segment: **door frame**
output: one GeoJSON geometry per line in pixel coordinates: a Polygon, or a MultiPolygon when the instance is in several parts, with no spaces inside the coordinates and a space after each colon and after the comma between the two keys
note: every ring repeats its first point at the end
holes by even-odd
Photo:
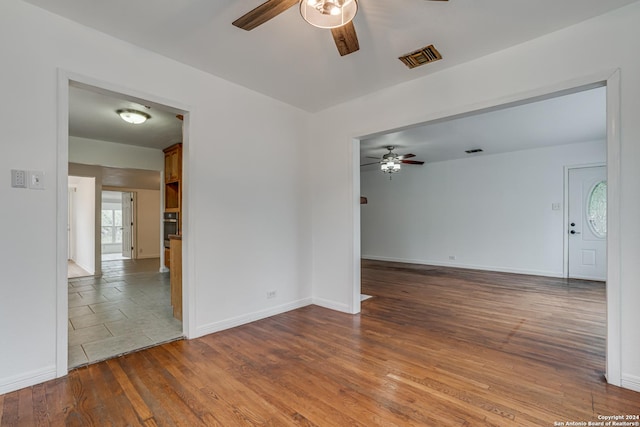
{"type": "MultiPolygon", "coordinates": [[[[55,356],[56,378],[68,375],[68,290],[67,267],[68,244],[67,237],[69,141],[69,88],[72,82],[120,94],[130,98],[162,105],[184,116],[183,127],[183,164],[188,164],[189,154],[190,107],[178,101],[167,99],[64,69],[57,68],[57,133],[56,137],[57,153],[56,198],[57,205],[56,216],[56,346],[55,356]]],[[[190,279],[194,276],[194,267],[190,257],[192,241],[189,237],[190,220],[189,209],[190,204],[189,167],[183,167],[183,197],[182,210],[184,235],[183,240],[183,268],[182,272],[183,294],[183,334],[188,338],[195,336],[195,292],[194,285],[190,279]]],[[[163,175],[161,170],[161,180],[163,175]]]]}
{"type": "MultiPolygon", "coordinates": [[[[563,278],[569,278],[569,199],[569,174],[571,170],[603,166],[607,168],[607,162],[599,162],[597,163],[586,164],[568,165],[564,166],[564,189],[563,228],[563,278]]],[[[607,224],[609,221],[608,216],[607,218],[607,224]]],[[[607,206],[609,202],[607,199],[607,206]]],[[[608,259],[608,252],[607,254],[607,261],[608,259]]]]}
{"type": "MultiPolygon", "coordinates": [[[[615,68],[542,87],[489,100],[476,104],[462,106],[426,117],[420,122],[410,122],[400,127],[407,127],[466,114],[526,103],[597,87],[606,87],[606,112],[607,134],[606,141],[607,163],[607,269],[606,292],[607,321],[605,377],[611,385],[622,386],[621,361],[622,356],[621,317],[621,200],[620,196],[621,148],[620,120],[621,116],[621,72],[619,68],[615,68]]],[[[389,132],[389,128],[375,128],[353,137],[350,146],[352,159],[351,170],[352,248],[352,280],[351,299],[349,307],[351,313],[360,313],[360,304],[359,297],[361,288],[360,269],[361,248],[360,235],[360,170],[359,166],[360,140],[371,136],[389,132]]]]}

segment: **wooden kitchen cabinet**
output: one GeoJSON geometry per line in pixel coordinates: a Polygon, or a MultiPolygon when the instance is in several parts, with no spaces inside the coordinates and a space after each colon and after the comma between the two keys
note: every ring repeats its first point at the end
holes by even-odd
{"type": "Polygon", "coordinates": [[[182,186],[182,143],[178,143],[164,149],[165,161],[165,211],[170,212],[181,212],[182,186]]]}
{"type": "Polygon", "coordinates": [[[177,143],[163,150],[165,155],[165,183],[175,182],[181,180],[182,172],[182,143],[177,143]]]}
{"type": "Polygon", "coordinates": [[[171,303],[173,310],[173,315],[177,320],[182,320],[182,236],[171,235],[170,238],[170,263],[171,267],[170,272],[170,287],[171,303]]]}

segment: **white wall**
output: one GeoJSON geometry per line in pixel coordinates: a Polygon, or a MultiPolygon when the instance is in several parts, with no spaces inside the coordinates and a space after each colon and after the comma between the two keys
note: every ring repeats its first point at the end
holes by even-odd
{"type": "Polygon", "coordinates": [[[136,258],[156,258],[160,257],[161,240],[160,237],[160,217],[159,212],[160,202],[160,191],[139,189],[135,190],[136,196],[136,216],[135,221],[136,227],[135,231],[136,237],[136,258]]]}
{"type": "Polygon", "coordinates": [[[606,141],[598,141],[483,156],[427,164],[421,167],[407,166],[391,180],[377,169],[361,173],[361,193],[368,198],[368,204],[361,207],[361,250],[363,258],[453,266],[561,277],[563,273],[563,242],[564,166],[606,162],[606,141]],[[552,210],[552,203],[560,204],[560,210],[552,210]]]}
{"type": "Polygon", "coordinates": [[[105,141],[69,136],[69,162],[82,164],[108,166],[109,167],[139,169],[164,171],[164,154],[162,150],[128,145],[105,141]]]}
{"type": "Polygon", "coordinates": [[[56,316],[56,300],[61,290],[55,287],[59,267],[55,255],[66,248],[66,242],[56,240],[58,192],[67,188],[58,188],[56,178],[64,167],[57,164],[58,96],[58,74],[60,69],[104,83],[107,88],[191,111],[185,119],[188,137],[185,141],[186,181],[184,239],[185,260],[184,275],[190,318],[186,320],[191,337],[310,303],[311,292],[310,277],[310,214],[307,177],[308,161],[307,149],[309,114],[257,93],[66,20],[17,0],[0,1],[0,55],[2,62],[0,88],[3,98],[12,102],[0,104],[0,124],[4,139],[0,170],[6,179],[0,187],[0,198],[10,207],[2,218],[13,226],[4,231],[3,239],[12,243],[12,253],[0,260],[4,282],[13,286],[0,286],[0,393],[52,378],[66,363],[62,356],[65,345],[56,354],[56,340],[66,313],[56,316]],[[9,185],[9,169],[40,170],[46,173],[45,191],[11,189],[9,185]],[[265,159],[275,158],[285,167],[265,167],[265,159]],[[277,298],[266,299],[268,290],[277,290],[277,298]],[[235,161],[211,164],[222,156],[235,161]]]}
{"type": "Polygon", "coordinates": [[[636,308],[640,297],[640,262],[640,196],[638,185],[640,179],[640,97],[640,57],[637,53],[640,36],[640,2],[602,16],[474,61],[369,95],[316,114],[312,125],[313,145],[310,153],[312,161],[313,229],[313,282],[314,302],[351,311],[360,308],[351,284],[358,273],[359,246],[354,242],[359,216],[358,191],[353,186],[358,183],[357,164],[353,159],[354,138],[495,105],[583,83],[596,78],[604,80],[616,69],[620,68],[621,100],[621,114],[620,129],[622,154],[620,169],[621,218],[620,264],[621,299],[618,305],[621,313],[621,350],[622,384],[640,390],[640,329],[640,311],[636,308]]]}
{"type": "Polygon", "coordinates": [[[69,184],[73,189],[73,194],[71,218],[71,235],[73,239],[74,255],[73,261],[90,274],[95,274],[95,218],[96,214],[95,209],[95,178],[90,178],[71,176],[68,179],[69,184]]]}

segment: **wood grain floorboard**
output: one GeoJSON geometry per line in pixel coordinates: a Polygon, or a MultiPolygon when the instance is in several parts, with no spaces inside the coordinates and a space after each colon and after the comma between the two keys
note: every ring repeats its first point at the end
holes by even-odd
{"type": "Polygon", "coordinates": [[[362,261],[362,292],[374,296],[362,303],[361,315],[348,315],[313,305],[190,341],[177,341],[74,370],[66,377],[0,396],[0,426],[303,426],[552,426],[557,422],[594,422],[599,415],[640,414],[640,393],[611,386],[604,382],[606,317],[605,287],[604,283],[393,263],[362,261]]]}

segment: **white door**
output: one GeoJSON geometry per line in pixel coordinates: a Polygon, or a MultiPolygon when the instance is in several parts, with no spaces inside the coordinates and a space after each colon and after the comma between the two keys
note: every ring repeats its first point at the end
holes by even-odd
{"type": "Polygon", "coordinates": [[[126,258],[132,258],[132,250],[133,242],[132,238],[133,220],[133,216],[132,212],[133,206],[133,193],[129,192],[123,192],[122,195],[122,256],[126,258]]]}
{"type": "Polygon", "coordinates": [[[75,240],[72,232],[74,204],[74,200],[76,188],[74,187],[68,187],[68,213],[67,224],[68,246],[68,260],[75,260],[75,240]]]}
{"type": "Polygon", "coordinates": [[[607,231],[606,204],[607,187],[605,166],[569,169],[568,190],[568,256],[568,277],[574,278],[606,281],[606,235],[607,231]]]}

